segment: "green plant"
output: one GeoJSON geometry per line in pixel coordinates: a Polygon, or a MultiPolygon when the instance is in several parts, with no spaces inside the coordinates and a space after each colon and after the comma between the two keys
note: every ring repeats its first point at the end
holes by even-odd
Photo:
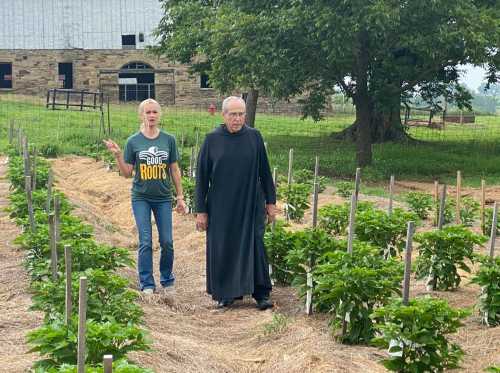
{"type": "MultiPolygon", "coordinates": [[[[87,277],[88,284],[87,291],[87,317],[96,321],[111,321],[125,324],[129,322],[135,323],[139,323],[143,314],[141,308],[134,302],[138,296],[135,293],[128,289],[129,281],[122,277],[100,269],[88,269],[84,272],[79,272],[73,273],[72,284],[72,300],[73,304],[78,304],[79,288],[79,278],[83,276],[87,277]]],[[[65,307],[65,281],[61,280],[57,282],[47,281],[32,283],[33,296],[31,309],[43,311],[47,320],[60,318],[64,313],[65,307]]]]}
{"type": "Polygon", "coordinates": [[[492,373],[500,373],[500,366],[492,366],[487,368],[486,367],[485,372],[492,373]]]}
{"type": "MultiPolygon", "coordinates": [[[[113,355],[114,360],[125,358],[127,353],[133,351],[149,350],[149,343],[144,332],[138,327],[131,323],[121,324],[114,322],[108,322],[100,323],[90,319],[86,323],[86,362],[90,365],[96,365],[102,362],[102,358],[104,353],[113,355]]],[[[78,316],[71,319],[69,327],[62,321],[58,319],[29,332],[27,336],[28,343],[33,346],[29,351],[39,353],[46,358],[35,363],[34,368],[45,368],[56,367],[62,364],[76,364],[77,350],[78,316]]]]}
{"type": "MultiPolygon", "coordinates": [[[[350,209],[350,203],[344,203],[342,204],[337,204],[325,205],[318,210],[318,223],[321,228],[334,235],[345,235],[348,226],[350,209]]],[[[357,204],[357,213],[358,213],[375,209],[373,203],[362,201],[357,204]]]]}
{"type": "Polygon", "coordinates": [[[373,321],[370,317],[374,309],[387,303],[390,297],[399,293],[403,274],[403,267],[401,263],[393,258],[383,259],[376,249],[360,243],[354,249],[352,255],[342,250],[326,254],[322,263],[317,266],[313,273],[313,278],[315,282],[313,298],[314,306],[317,310],[329,312],[332,316],[330,323],[332,330],[342,329],[342,333],[338,338],[345,343],[367,343],[374,337],[373,321]]]}
{"type": "Polygon", "coordinates": [[[461,223],[466,226],[471,226],[478,217],[479,215],[479,209],[480,205],[477,201],[470,197],[463,197],[461,200],[460,211],[460,215],[461,223]]]}
{"type": "MultiPolygon", "coordinates": [[[[446,198],[445,205],[443,217],[443,225],[448,224],[454,221],[455,217],[456,207],[455,200],[450,198],[446,198]]],[[[436,205],[435,206],[435,211],[436,213],[433,221],[434,225],[437,225],[437,220],[439,217],[440,201],[438,200],[436,205]]]]}
{"type": "MultiPolygon", "coordinates": [[[[113,373],[154,373],[154,371],[150,369],[144,368],[139,367],[130,363],[124,359],[113,361],[112,368],[113,373]]],[[[77,366],[69,364],[63,364],[59,367],[43,368],[42,367],[35,369],[34,373],[77,373],[77,366]]],[[[88,373],[103,373],[103,369],[102,365],[90,366],[86,363],[85,372],[88,373]]]]}
{"type": "Polygon", "coordinates": [[[484,256],[480,256],[481,265],[478,271],[471,281],[481,286],[481,293],[478,306],[482,315],[482,322],[489,326],[495,326],[500,325],[500,257],[492,258],[484,256]]]}
{"type": "MultiPolygon", "coordinates": [[[[25,186],[24,161],[22,157],[14,155],[9,157],[9,165],[7,175],[11,184],[14,189],[24,190],[25,186]]],[[[36,159],[36,184],[35,189],[45,188],[47,183],[48,177],[49,164],[45,159],[38,157],[36,159]]]]}
{"type": "MultiPolygon", "coordinates": [[[[481,228],[484,235],[490,236],[491,232],[491,229],[493,221],[493,209],[491,208],[486,208],[484,214],[485,212],[485,216],[484,223],[481,228]]],[[[499,235],[500,233],[500,218],[499,220],[497,216],[497,230],[496,234],[499,235]]]]}
{"type": "Polygon", "coordinates": [[[419,218],[423,220],[427,218],[432,209],[433,205],[433,197],[427,193],[419,192],[410,192],[406,194],[405,199],[409,206],[410,210],[417,214],[419,218]]]}
{"type": "Polygon", "coordinates": [[[195,180],[191,178],[183,176],[182,179],[182,187],[184,195],[185,202],[189,212],[193,212],[195,207],[195,180]]]}
{"type": "Polygon", "coordinates": [[[264,242],[266,249],[269,262],[272,265],[273,271],[272,277],[281,284],[290,285],[293,279],[293,274],[286,262],[285,258],[289,251],[294,248],[295,237],[294,233],[285,229],[283,222],[277,221],[275,224],[274,231],[268,224],[264,237],[264,242]]]}
{"type": "Polygon", "coordinates": [[[354,183],[350,181],[341,181],[336,184],[337,191],[336,189],[337,194],[344,198],[348,198],[351,196],[352,192],[354,189],[354,183]]]}
{"type": "MultiPolygon", "coordinates": [[[[302,170],[298,170],[293,173],[293,178],[295,183],[306,184],[310,185],[312,191],[314,180],[314,172],[310,170],[306,169],[300,169],[302,170]]],[[[325,190],[327,182],[327,178],[323,176],[318,176],[319,192],[321,192],[325,190]]]]}
{"type": "Polygon", "coordinates": [[[384,257],[399,255],[404,249],[406,241],[407,225],[408,221],[417,221],[418,219],[415,213],[409,212],[396,208],[390,216],[386,211],[375,209],[368,209],[358,212],[356,218],[356,226],[355,231],[357,240],[368,242],[381,249],[380,255],[386,256],[384,257]]]}
{"type": "Polygon", "coordinates": [[[283,200],[284,204],[285,212],[289,217],[291,219],[295,221],[300,221],[303,219],[305,211],[309,208],[311,202],[309,202],[311,193],[310,186],[306,184],[296,184],[294,183],[289,185],[288,184],[282,185],[278,187],[278,198],[283,200]]]}
{"type": "Polygon", "coordinates": [[[267,336],[278,334],[282,333],[287,329],[289,321],[287,317],[284,315],[280,313],[273,313],[273,315],[272,320],[264,325],[264,334],[267,336]]]}
{"type": "Polygon", "coordinates": [[[376,323],[374,328],[381,334],[372,343],[381,348],[387,348],[392,356],[383,360],[383,364],[388,370],[404,373],[427,372],[441,372],[445,369],[457,368],[463,355],[461,348],[456,344],[449,342],[446,335],[457,331],[462,324],[460,320],[469,315],[469,311],[453,309],[443,300],[428,298],[418,298],[410,300],[408,305],[403,305],[401,300],[397,300],[385,306],[374,311],[372,318],[376,323]]]}
{"type": "Polygon", "coordinates": [[[423,278],[429,276],[428,284],[434,289],[445,290],[450,290],[459,286],[461,279],[458,273],[458,268],[470,273],[470,269],[466,262],[466,258],[473,262],[474,258],[473,251],[474,245],[478,245],[482,244],[486,241],[486,237],[472,232],[462,226],[449,226],[439,230],[435,230],[417,234],[414,239],[420,244],[418,248],[419,254],[416,264],[416,274],[418,278],[423,278]]]}

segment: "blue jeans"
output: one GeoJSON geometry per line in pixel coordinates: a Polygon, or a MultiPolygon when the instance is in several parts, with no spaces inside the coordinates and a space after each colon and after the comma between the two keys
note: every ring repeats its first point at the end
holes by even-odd
{"type": "Polygon", "coordinates": [[[151,212],[153,212],[155,219],[159,235],[160,251],[160,261],[159,265],[160,273],[160,284],[165,287],[172,286],[175,280],[172,270],[174,257],[172,227],[172,207],[171,202],[164,201],[160,202],[151,202],[140,200],[138,201],[132,201],[132,207],[139,236],[138,259],[138,272],[141,291],[148,288],[155,289],[156,286],[153,275],[152,225],[151,222],[151,212]]]}

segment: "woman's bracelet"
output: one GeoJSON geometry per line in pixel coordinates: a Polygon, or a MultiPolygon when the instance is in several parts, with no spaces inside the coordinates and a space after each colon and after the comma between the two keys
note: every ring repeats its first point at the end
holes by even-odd
{"type": "Polygon", "coordinates": [[[178,195],[177,197],[176,195],[176,200],[183,200],[184,198],[184,196],[182,195],[178,195]]]}

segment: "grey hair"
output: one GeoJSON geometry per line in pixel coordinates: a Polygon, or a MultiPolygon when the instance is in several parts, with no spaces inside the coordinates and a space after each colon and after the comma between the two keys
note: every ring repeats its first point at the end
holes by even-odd
{"type": "Polygon", "coordinates": [[[244,100],[240,97],[236,96],[229,96],[223,100],[222,107],[222,109],[223,113],[227,112],[227,107],[231,101],[236,100],[234,101],[238,101],[241,103],[245,106],[246,106],[246,104],[244,100]]]}

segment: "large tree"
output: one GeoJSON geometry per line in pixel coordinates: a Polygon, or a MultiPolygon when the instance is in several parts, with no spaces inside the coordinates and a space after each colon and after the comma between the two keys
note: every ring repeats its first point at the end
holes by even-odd
{"type": "Polygon", "coordinates": [[[462,106],[467,105],[471,97],[458,83],[459,75],[458,66],[469,63],[488,66],[488,78],[491,83],[498,79],[500,34],[500,6],[497,0],[313,0],[268,1],[224,0],[215,1],[190,0],[164,0],[165,16],[157,30],[161,40],[155,52],[184,63],[193,63],[193,70],[208,72],[213,86],[223,92],[239,89],[248,89],[254,96],[260,92],[280,98],[302,95],[305,114],[317,119],[335,88],[340,87],[356,106],[356,121],[342,135],[356,140],[358,165],[368,165],[372,159],[371,146],[374,142],[405,139],[406,135],[400,121],[400,105],[416,93],[437,106],[436,98],[444,96],[462,106]]]}

